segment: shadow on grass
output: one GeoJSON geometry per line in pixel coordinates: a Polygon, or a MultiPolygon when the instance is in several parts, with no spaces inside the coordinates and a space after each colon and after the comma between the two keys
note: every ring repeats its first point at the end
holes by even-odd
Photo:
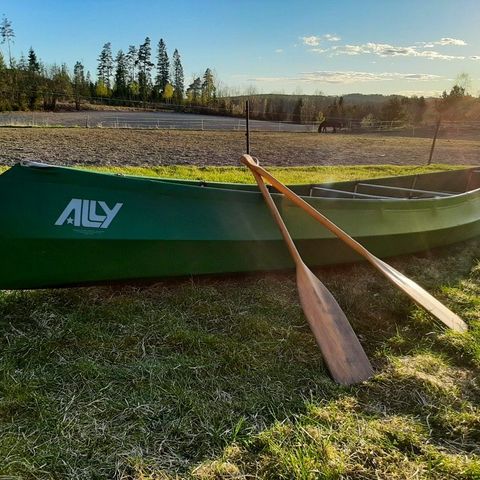
{"type": "MultiPolygon", "coordinates": [[[[141,472],[190,472],[197,465],[196,475],[216,477],[217,473],[205,459],[214,458],[250,475],[258,466],[265,476],[307,476],[318,467],[332,478],[356,468],[373,469],[367,449],[375,445],[375,435],[388,444],[384,454],[374,449],[376,462],[404,453],[395,434],[397,418],[405,419],[408,439],[415,465],[444,460],[439,450],[451,455],[474,452],[479,439],[478,389],[473,378],[480,361],[472,337],[457,337],[444,334],[368,266],[360,265],[319,270],[319,275],[339,300],[378,370],[377,378],[360,387],[340,388],[329,379],[299,306],[293,274],[285,274],[162,283],[145,287],[102,287],[30,292],[4,292],[0,294],[1,363],[0,370],[0,474],[29,476],[43,471],[45,476],[128,477],[140,477],[141,472]],[[362,452],[351,465],[344,455],[362,439],[352,433],[356,427],[373,430],[362,452]],[[327,441],[324,437],[336,422],[323,425],[312,417],[312,410],[329,412],[335,407],[338,434],[327,441]],[[306,447],[303,458],[295,446],[300,440],[306,447]],[[424,442],[431,443],[434,451],[425,453],[424,442]],[[303,430],[310,428],[313,444],[303,430]],[[356,405],[352,412],[346,406],[353,401],[356,405]]],[[[442,289],[442,296],[453,309],[473,322],[479,318],[468,284],[479,277],[467,276],[480,252],[480,242],[473,241],[428,255],[396,259],[392,264],[432,291],[442,289]]],[[[401,469],[400,460],[391,463],[401,469]]]]}

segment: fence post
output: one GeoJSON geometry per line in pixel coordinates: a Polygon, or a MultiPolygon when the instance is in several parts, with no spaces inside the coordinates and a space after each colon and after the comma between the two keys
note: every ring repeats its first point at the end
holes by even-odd
{"type": "Polygon", "coordinates": [[[201,129],[203,132],[204,128],[204,121],[202,118],[201,123],[201,129]]]}
{"type": "Polygon", "coordinates": [[[441,117],[439,116],[436,126],[433,139],[431,148],[429,158],[427,165],[430,165],[431,163],[435,145],[441,122],[441,117]]]}
{"type": "Polygon", "coordinates": [[[89,128],[89,118],[88,114],[86,114],[85,121],[85,128],[89,128]]]}

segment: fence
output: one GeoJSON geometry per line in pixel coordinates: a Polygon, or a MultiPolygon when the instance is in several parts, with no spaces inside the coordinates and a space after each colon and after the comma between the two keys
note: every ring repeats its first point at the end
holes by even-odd
{"type": "MultiPolygon", "coordinates": [[[[178,130],[221,131],[245,131],[245,120],[241,118],[167,112],[120,112],[116,113],[96,111],[86,112],[62,112],[56,113],[34,112],[12,112],[0,114],[0,126],[53,127],[116,128],[178,130]]],[[[358,134],[379,133],[381,134],[432,138],[435,128],[435,124],[409,125],[396,121],[377,121],[363,122],[353,119],[338,119],[337,122],[342,124],[336,130],[343,133],[358,134]]],[[[318,131],[319,123],[298,124],[284,121],[272,121],[250,120],[250,129],[254,131],[275,132],[301,132],[305,133],[318,131]]],[[[457,122],[445,121],[440,126],[439,138],[478,138],[480,131],[480,121],[457,122]]],[[[333,128],[327,128],[329,133],[333,128]]]]}

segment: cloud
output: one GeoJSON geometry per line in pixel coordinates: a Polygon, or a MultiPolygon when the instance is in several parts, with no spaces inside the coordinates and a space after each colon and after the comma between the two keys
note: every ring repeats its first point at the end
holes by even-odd
{"type": "Polygon", "coordinates": [[[311,35],[313,36],[307,36],[301,37],[301,39],[305,45],[310,46],[318,46],[320,43],[320,37],[311,35]]]}
{"type": "Polygon", "coordinates": [[[306,36],[300,37],[304,45],[306,45],[310,47],[315,47],[319,46],[322,40],[330,42],[337,42],[341,40],[341,39],[342,38],[335,34],[333,34],[328,33],[321,36],[312,35],[310,36],[306,36]]]}
{"type": "Polygon", "coordinates": [[[297,77],[288,77],[284,76],[278,77],[260,77],[250,78],[249,81],[258,82],[293,82],[316,83],[345,84],[364,82],[386,81],[397,80],[424,81],[431,81],[443,78],[437,75],[418,73],[409,73],[387,72],[378,73],[353,71],[314,71],[312,72],[303,72],[297,77]]]}
{"type": "Polygon", "coordinates": [[[278,54],[283,53],[284,50],[280,48],[279,48],[275,50],[275,53],[280,53],[278,54]]]}
{"type": "Polygon", "coordinates": [[[442,46],[449,45],[462,46],[466,46],[467,44],[464,40],[446,37],[442,38],[436,42],[432,42],[436,45],[440,45],[442,46]]]}
{"type": "Polygon", "coordinates": [[[415,46],[396,46],[388,44],[368,42],[368,43],[357,45],[349,45],[335,46],[330,49],[337,55],[350,55],[371,54],[383,57],[395,57],[399,56],[408,57],[421,57],[430,59],[453,60],[462,60],[466,58],[462,56],[447,55],[431,50],[419,50],[419,47],[415,46]]]}
{"type": "Polygon", "coordinates": [[[467,57],[460,55],[454,55],[446,54],[431,49],[436,47],[451,46],[464,46],[468,44],[463,40],[449,37],[442,37],[440,40],[427,42],[417,42],[413,45],[409,46],[402,46],[383,43],[368,42],[361,44],[354,44],[336,45],[325,48],[319,48],[322,42],[337,42],[342,39],[334,34],[328,33],[321,36],[307,36],[301,37],[303,44],[307,46],[311,52],[320,53],[330,52],[331,55],[345,55],[352,56],[366,54],[374,55],[382,57],[413,57],[424,58],[432,60],[464,60],[467,58],[477,61],[477,57],[467,57]]]}
{"type": "Polygon", "coordinates": [[[332,42],[336,42],[341,40],[341,37],[338,36],[334,34],[330,34],[328,33],[324,35],[323,34],[323,38],[328,41],[332,42]]]}

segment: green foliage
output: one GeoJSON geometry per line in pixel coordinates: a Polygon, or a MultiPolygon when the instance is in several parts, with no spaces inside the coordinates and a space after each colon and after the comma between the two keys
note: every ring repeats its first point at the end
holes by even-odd
{"type": "Polygon", "coordinates": [[[126,97],[128,93],[128,61],[127,57],[122,50],[119,50],[116,56],[115,63],[116,61],[115,76],[115,81],[114,85],[113,96],[118,97],[126,97]]]}
{"type": "Polygon", "coordinates": [[[170,64],[165,43],[161,38],[158,44],[157,61],[157,72],[156,83],[160,93],[163,93],[166,86],[170,81],[170,64]]]}
{"type": "Polygon", "coordinates": [[[183,102],[184,94],[184,75],[183,68],[180,55],[176,48],[173,55],[173,78],[174,96],[176,104],[180,104],[183,102]]]}
{"type": "Polygon", "coordinates": [[[8,47],[9,59],[9,64],[10,68],[13,68],[14,64],[11,54],[11,42],[12,44],[15,37],[15,33],[12,27],[12,22],[8,20],[4,14],[0,26],[0,35],[2,39],[2,44],[7,43],[8,47]]]}
{"type": "Polygon", "coordinates": [[[405,113],[404,106],[400,98],[394,95],[382,108],[381,115],[381,119],[385,121],[402,121],[405,117],[405,113]]]}
{"type": "Polygon", "coordinates": [[[101,82],[106,88],[110,90],[111,86],[111,80],[113,72],[113,60],[111,44],[109,41],[103,47],[100,54],[98,58],[98,66],[97,71],[98,81],[97,83],[101,82]]]}
{"type": "Polygon", "coordinates": [[[138,54],[138,78],[139,92],[141,97],[144,102],[148,99],[151,87],[151,70],[154,65],[150,60],[151,56],[151,50],[150,39],[146,36],[144,43],[139,47],[138,54]]]}
{"type": "Polygon", "coordinates": [[[96,87],[95,92],[98,97],[106,97],[109,95],[109,91],[107,86],[106,86],[102,80],[99,80],[96,85],[96,87]]]}
{"type": "Polygon", "coordinates": [[[203,82],[201,85],[201,96],[203,105],[209,105],[215,102],[216,98],[216,89],[214,81],[214,77],[212,71],[208,67],[204,74],[203,78],[203,82]]]}
{"type": "Polygon", "coordinates": [[[202,82],[199,76],[193,80],[193,82],[189,86],[186,92],[187,102],[193,105],[197,105],[201,103],[203,99],[202,98],[202,82]]]}
{"type": "Polygon", "coordinates": [[[81,63],[77,61],[74,67],[73,88],[76,107],[77,110],[80,110],[80,106],[82,97],[89,96],[89,85],[84,72],[84,67],[81,63]]]}
{"type": "Polygon", "coordinates": [[[174,87],[169,83],[167,83],[164,88],[162,94],[162,98],[163,98],[165,102],[169,103],[173,97],[174,93],[174,87]]]}

